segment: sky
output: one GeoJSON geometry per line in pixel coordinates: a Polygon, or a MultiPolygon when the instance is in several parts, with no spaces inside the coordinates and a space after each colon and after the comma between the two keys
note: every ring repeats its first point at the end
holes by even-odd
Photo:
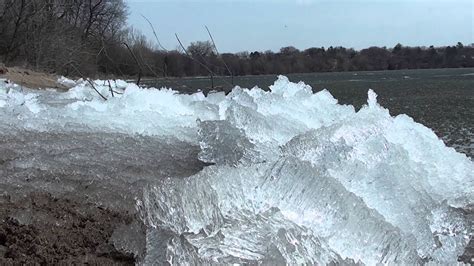
{"type": "Polygon", "coordinates": [[[167,50],[175,49],[179,46],[174,34],[176,33],[186,47],[191,42],[208,40],[209,36],[204,26],[208,26],[220,52],[261,51],[269,50],[278,51],[281,47],[292,46],[302,50],[312,47],[344,46],[359,49],[375,46],[393,47],[398,43],[409,46],[440,46],[453,45],[459,42],[466,44],[474,43],[474,0],[301,0],[157,0],[125,0],[129,7],[129,24],[142,32],[151,40],[155,40],[151,28],[142,16],[146,16],[154,26],[160,41],[167,50]]]}

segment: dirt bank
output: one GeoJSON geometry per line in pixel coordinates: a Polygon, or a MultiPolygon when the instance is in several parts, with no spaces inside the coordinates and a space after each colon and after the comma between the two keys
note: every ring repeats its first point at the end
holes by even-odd
{"type": "MultiPolygon", "coordinates": [[[[14,200],[7,196],[1,197],[0,208],[0,264],[69,264],[106,264],[133,265],[138,255],[122,250],[118,247],[123,234],[117,236],[117,232],[131,226],[135,219],[131,214],[111,211],[104,208],[83,202],[79,203],[66,199],[55,198],[48,194],[31,194],[19,199],[14,200]]],[[[124,241],[133,242],[129,238],[124,241]]]]}
{"type": "Polygon", "coordinates": [[[0,79],[5,79],[10,82],[15,83],[28,88],[34,89],[38,89],[53,88],[67,90],[67,87],[57,82],[58,78],[57,75],[40,72],[37,72],[32,70],[19,67],[6,67],[0,63],[0,79]]]}

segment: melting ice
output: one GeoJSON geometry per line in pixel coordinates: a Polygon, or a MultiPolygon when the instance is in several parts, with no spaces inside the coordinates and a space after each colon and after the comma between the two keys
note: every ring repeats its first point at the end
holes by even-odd
{"type": "Polygon", "coordinates": [[[182,95],[170,89],[142,89],[122,81],[112,82],[116,97],[111,97],[107,81],[95,81],[97,88],[109,99],[105,102],[83,81],[60,80],[76,86],[65,94],[52,91],[32,91],[9,84],[0,84],[0,129],[5,132],[18,130],[76,132],[113,132],[151,136],[155,138],[173,137],[201,146],[199,159],[213,164],[195,175],[184,178],[168,177],[146,185],[142,199],[138,200],[137,205],[147,226],[147,251],[142,263],[167,262],[172,264],[219,263],[310,264],[347,263],[391,263],[407,264],[431,262],[447,264],[455,263],[464,250],[472,234],[472,223],[465,214],[474,204],[474,164],[469,158],[446,146],[432,131],[405,115],[392,117],[387,110],[378,105],[375,92],[369,91],[367,105],[357,112],[352,106],[339,105],[328,91],[313,92],[305,83],[293,83],[281,75],[270,90],[234,88],[230,94],[221,93],[182,95]]]}

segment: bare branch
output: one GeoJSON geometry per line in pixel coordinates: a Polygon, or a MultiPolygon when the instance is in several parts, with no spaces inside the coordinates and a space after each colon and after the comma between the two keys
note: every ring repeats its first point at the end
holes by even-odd
{"type": "Polygon", "coordinates": [[[114,97],[114,90],[113,90],[109,79],[107,79],[108,84],[110,92],[112,97],[114,97]]]}
{"type": "Polygon", "coordinates": [[[71,63],[70,65],[87,81],[96,92],[98,94],[99,94],[104,101],[107,101],[107,98],[100,93],[97,89],[93,83],[89,78],[85,78],[85,76],[80,72],[78,68],[71,63]]]}
{"type": "Polygon", "coordinates": [[[138,78],[136,84],[137,85],[141,84],[140,83],[141,78],[142,74],[142,68],[137,58],[127,43],[123,42],[123,43],[126,47],[132,56],[136,63],[139,68],[138,78]]]}
{"type": "Polygon", "coordinates": [[[92,81],[88,78],[86,78],[86,82],[87,80],[88,82],[92,87],[101,97],[103,99],[106,101],[107,101],[107,98],[100,93],[95,86],[92,81]]]}
{"type": "Polygon", "coordinates": [[[177,40],[180,45],[180,46],[185,54],[189,57],[192,58],[189,54],[180,40],[176,32],[175,35],[175,36],[177,40]]]}
{"type": "Polygon", "coordinates": [[[231,76],[233,81],[233,74],[232,72],[221,55],[220,54],[218,50],[213,37],[208,27],[206,25],[205,27],[206,29],[212,42],[212,43],[217,55],[222,61],[227,70],[231,76]]]}
{"type": "Polygon", "coordinates": [[[166,52],[168,52],[168,50],[162,46],[161,42],[160,42],[154,27],[153,25],[147,17],[142,14],[141,15],[148,23],[152,29],[153,33],[159,47],[166,52]]]}

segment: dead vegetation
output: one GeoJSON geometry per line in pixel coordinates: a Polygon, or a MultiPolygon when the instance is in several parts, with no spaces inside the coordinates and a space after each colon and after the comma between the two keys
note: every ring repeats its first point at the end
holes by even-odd
{"type": "Polygon", "coordinates": [[[34,71],[29,69],[18,67],[6,67],[0,65],[0,79],[6,79],[6,82],[11,82],[28,88],[35,89],[40,89],[53,88],[62,90],[66,90],[69,88],[57,82],[59,77],[57,75],[34,71]]]}

